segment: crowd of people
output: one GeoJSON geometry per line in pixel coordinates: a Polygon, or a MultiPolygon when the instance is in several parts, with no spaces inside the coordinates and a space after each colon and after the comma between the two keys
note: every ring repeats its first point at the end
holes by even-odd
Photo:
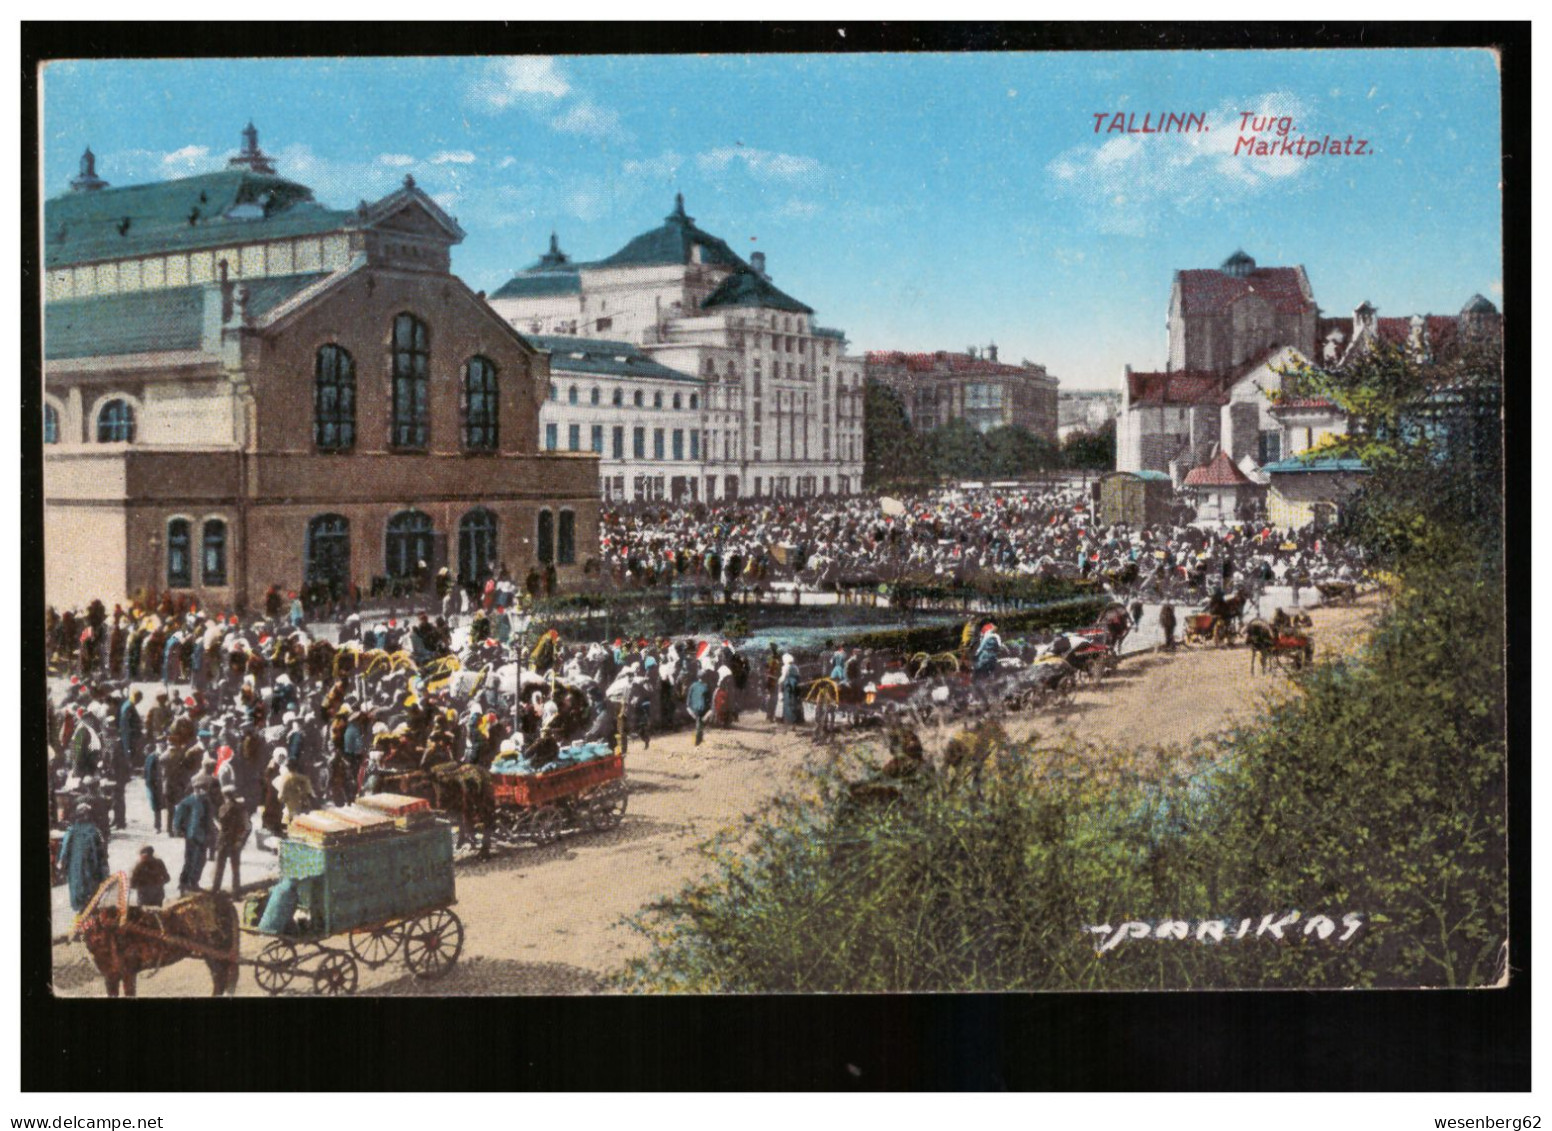
{"type": "Polygon", "coordinates": [[[1361,564],[1358,556],[1312,529],[1284,531],[1250,522],[1221,526],[1100,524],[1083,491],[1062,488],[1027,492],[988,490],[944,491],[897,499],[857,496],[665,506],[655,503],[618,504],[601,512],[601,553],[607,571],[620,585],[633,586],[680,583],[730,593],[782,581],[820,589],[926,577],[965,582],[985,573],[1048,577],[1103,576],[1128,589],[1160,595],[1182,582],[1198,584],[1211,572],[1225,582],[1257,578],[1265,582],[1308,585],[1314,576],[1350,576],[1361,564]]]}
{"type": "MultiPolygon", "coordinates": [[[[414,612],[335,605],[332,621],[312,620],[297,593],[271,588],[258,617],[206,610],[178,596],[48,612],[46,634],[59,693],[48,698],[50,810],[68,828],[58,850],[74,907],[80,911],[106,873],[107,838],[124,828],[127,791],[142,789],[157,832],[185,842],[177,891],[199,891],[213,862],[212,886],[241,886],[241,852],[252,835],[261,849],[278,843],[291,819],[321,804],[340,804],[402,782],[404,774],[444,774],[513,757],[541,772],[569,743],[607,741],[620,751],[665,730],[731,726],[749,709],[788,726],[804,724],[804,689],[816,675],[848,688],[899,677],[902,657],[830,644],[817,659],[777,648],[753,656],[726,639],[647,638],[565,642],[533,614],[547,579],[535,568],[520,586],[503,569],[468,588],[429,570],[414,612]]],[[[1098,525],[1084,497],[1060,490],[1021,495],[978,490],[883,501],[859,497],[666,509],[647,505],[606,510],[600,541],[606,568],[628,585],[672,581],[734,589],[774,578],[819,590],[847,578],[972,577],[984,572],[1103,578],[1139,621],[1144,599],[1164,602],[1160,627],[1172,647],[1175,602],[1188,598],[1211,611],[1233,592],[1281,582],[1297,589],[1321,577],[1352,578],[1361,566],[1359,555],[1312,532],[1282,532],[1249,523],[1217,528],[1098,525]]],[[[971,618],[960,646],[968,666],[987,675],[1010,650],[986,618],[971,618]]],[[[148,845],[130,880],[145,902],[159,902],[173,877],[148,845]]],[[[1060,653],[1073,645],[1049,634],[1020,645],[1060,653]]]]}

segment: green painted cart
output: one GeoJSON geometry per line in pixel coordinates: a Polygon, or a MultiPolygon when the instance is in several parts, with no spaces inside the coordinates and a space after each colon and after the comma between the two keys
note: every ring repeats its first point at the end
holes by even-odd
{"type": "Polygon", "coordinates": [[[445,976],[461,954],[464,938],[463,923],[450,908],[455,901],[452,827],[437,819],[415,828],[390,830],[323,846],[292,839],[282,843],[280,853],[281,879],[269,889],[250,895],[243,906],[242,927],[248,933],[272,936],[255,961],[255,979],[271,995],[284,992],[300,979],[319,995],[353,994],[359,979],[358,963],[375,970],[399,956],[414,976],[427,979],[445,976]]]}

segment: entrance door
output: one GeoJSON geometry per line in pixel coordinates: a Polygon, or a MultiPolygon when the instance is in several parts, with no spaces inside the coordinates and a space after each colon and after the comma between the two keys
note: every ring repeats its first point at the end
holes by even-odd
{"type": "Polygon", "coordinates": [[[341,594],[350,581],[350,545],[349,522],[343,515],[328,514],[314,517],[308,524],[305,553],[305,581],[308,586],[320,584],[328,586],[332,594],[341,594]]]}

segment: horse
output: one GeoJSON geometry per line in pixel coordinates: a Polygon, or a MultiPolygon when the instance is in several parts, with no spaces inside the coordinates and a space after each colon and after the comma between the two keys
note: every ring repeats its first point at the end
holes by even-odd
{"type": "Polygon", "coordinates": [[[1131,626],[1131,618],[1123,604],[1117,603],[1108,606],[1096,622],[1096,626],[1106,628],[1111,649],[1117,649],[1130,630],[1131,626]]]}
{"type": "Polygon", "coordinates": [[[121,983],[126,997],[136,997],[136,979],[142,970],[156,970],[189,957],[203,957],[212,977],[212,997],[235,993],[239,970],[238,913],[229,895],[221,891],[193,893],[164,908],[128,907],[128,876],[120,871],[103,882],[75,923],[105,981],[108,997],[119,997],[121,983]]]}
{"type": "Polygon", "coordinates": [[[386,774],[383,780],[383,790],[426,799],[435,810],[452,815],[458,827],[457,845],[476,844],[476,828],[483,833],[478,838],[478,855],[480,859],[489,858],[491,833],[495,823],[496,807],[493,784],[488,769],[475,765],[444,763],[426,769],[386,774]]]}

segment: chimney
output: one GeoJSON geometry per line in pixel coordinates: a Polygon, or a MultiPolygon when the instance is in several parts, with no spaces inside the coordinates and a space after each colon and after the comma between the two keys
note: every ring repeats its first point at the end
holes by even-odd
{"type": "Polygon", "coordinates": [[[971,345],[966,348],[966,355],[972,360],[978,359],[978,347],[971,345]]]}
{"type": "Polygon", "coordinates": [[[986,355],[988,360],[994,363],[998,361],[998,346],[994,343],[989,343],[986,348],[986,355]]]}
{"type": "Polygon", "coordinates": [[[756,275],[763,279],[768,279],[766,267],[766,254],[762,251],[755,251],[750,258],[752,269],[756,275]]]}

